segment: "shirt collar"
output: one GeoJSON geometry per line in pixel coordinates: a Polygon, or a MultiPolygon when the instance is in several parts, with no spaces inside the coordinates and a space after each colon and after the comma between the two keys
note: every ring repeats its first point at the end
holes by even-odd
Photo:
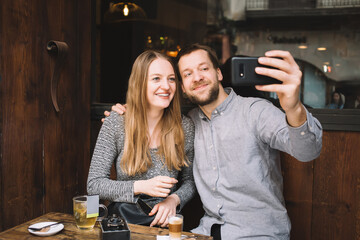
{"type": "MultiPolygon", "coordinates": [[[[228,95],[226,99],[212,112],[212,117],[219,115],[222,115],[225,110],[226,112],[226,110],[230,104],[236,96],[236,94],[233,90],[232,88],[228,87],[223,89],[225,90],[225,91],[228,95]]],[[[199,112],[199,117],[204,120],[209,118],[204,114],[200,108],[197,109],[199,109],[198,114],[199,112]]]]}

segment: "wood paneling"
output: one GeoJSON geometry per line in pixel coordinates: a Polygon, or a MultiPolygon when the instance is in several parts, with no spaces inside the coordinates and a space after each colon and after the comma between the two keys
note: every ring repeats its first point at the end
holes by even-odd
{"type": "Polygon", "coordinates": [[[309,163],[300,163],[286,154],[282,154],[284,179],[284,194],[286,201],[287,207],[292,224],[291,240],[316,239],[332,239],[336,240],[351,239],[360,239],[360,164],[359,160],[360,154],[360,132],[348,132],[326,131],[323,136],[323,148],[320,157],[314,161],[309,163]]]}
{"type": "Polygon", "coordinates": [[[51,211],[72,212],[72,196],[86,193],[86,180],[90,156],[90,78],[91,56],[90,39],[91,15],[90,1],[83,0],[71,1],[51,1],[41,0],[33,1],[11,0],[3,0],[1,4],[0,53],[0,77],[1,100],[0,115],[2,120],[0,124],[1,150],[0,156],[1,172],[1,206],[0,231],[51,211]],[[60,112],[56,112],[51,102],[50,91],[50,81],[54,64],[46,49],[47,41],[54,40],[66,42],[69,46],[69,51],[65,65],[61,73],[57,93],[60,112]]]}
{"type": "Polygon", "coordinates": [[[314,239],[360,239],[359,231],[356,234],[356,226],[360,223],[359,208],[360,198],[359,194],[360,172],[360,164],[359,160],[360,154],[360,133],[342,132],[326,132],[324,135],[322,156],[314,163],[314,188],[313,205],[314,207],[312,223],[313,234],[312,235],[314,239]]]}
{"type": "Polygon", "coordinates": [[[39,46],[41,41],[36,36],[39,29],[32,27],[39,22],[33,17],[40,14],[35,6],[30,6],[28,1],[2,1],[1,53],[2,71],[2,97],[1,101],[2,107],[2,157],[1,161],[2,195],[2,208],[1,221],[4,229],[42,214],[43,200],[42,196],[44,179],[42,146],[43,140],[42,136],[44,131],[42,114],[44,107],[41,99],[43,86],[38,81],[44,77],[40,74],[46,74],[46,68],[41,72],[37,70],[43,63],[39,46]]]}
{"type": "Polygon", "coordinates": [[[281,154],[282,164],[282,170],[284,178],[284,196],[286,201],[286,205],[292,225],[292,236],[296,236],[298,240],[299,239],[311,239],[311,229],[312,207],[313,178],[313,167],[314,161],[303,163],[298,161],[287,154],[283,153],[281,154]]]}

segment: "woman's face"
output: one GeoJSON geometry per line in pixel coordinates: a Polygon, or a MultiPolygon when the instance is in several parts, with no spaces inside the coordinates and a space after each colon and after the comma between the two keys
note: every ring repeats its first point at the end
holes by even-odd
{"type": "Polygon", "coordinates": [[[334,93],[333,98],[334,102],[337,103],[338,103],[340,99],[340,95],[338,93],[334,93]]]}
{"type": "Polygon", "coordinates": [[[156,58],[150,65],[148,70],[147,83],[147,93],[146,91],[147,97],[146,95],[149,109],[155,109],[162,110],[168,107],[174,96],[176,89],[176,84],[175,73],[173,68],[171,64],[166,60],[161,58],[156,58]]]}

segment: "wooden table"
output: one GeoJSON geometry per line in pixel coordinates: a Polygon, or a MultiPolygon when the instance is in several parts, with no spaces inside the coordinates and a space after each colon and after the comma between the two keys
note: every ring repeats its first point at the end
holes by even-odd
{"type": "MultiPolygon", "coordinates": [[[[84,240],[101,239],[101,230],[99,224],[97,222],[93,230],[80,230],[76,227],[75,222],[73,215],[69,214],[61,213],[48,213],[44,215],[12,228],[7,230],[0,233],[0,239],[44,239],[75,239],[84,240]],[[46,237],[42,237],[36,236],[28,232],[27,228],[32,224],[44,221],[53,221],[57,222],[61,221],[64,225],[64,229],[58,233],[52,236],[46,237]]],[[[128,224],[131,232],[131,240],[155,240],[157,235],[168,235],[168,229],[157,228],[153,227],[149,227],[131,224],[128,224]]],[[[211,240],[212,237],[185,232],[184,231],[182,235],[193,236],[193,239],[200,240],[211,240]]]]}

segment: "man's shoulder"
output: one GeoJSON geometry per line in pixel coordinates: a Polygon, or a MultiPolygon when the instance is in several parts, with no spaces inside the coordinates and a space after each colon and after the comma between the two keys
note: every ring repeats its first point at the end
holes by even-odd
{"type": "Polygon", "coordinates": [[[241,112],[247,113],[251,110],[255,108],[259,108],[272,107],[276,107],[268,100],[263,98],[255,97],[245,97],[238,95],[236,95],[233,99],[231,104],[229,105],[230,107],[230,111],[235,111],[239,113],[243,113],[241,112]]]}

